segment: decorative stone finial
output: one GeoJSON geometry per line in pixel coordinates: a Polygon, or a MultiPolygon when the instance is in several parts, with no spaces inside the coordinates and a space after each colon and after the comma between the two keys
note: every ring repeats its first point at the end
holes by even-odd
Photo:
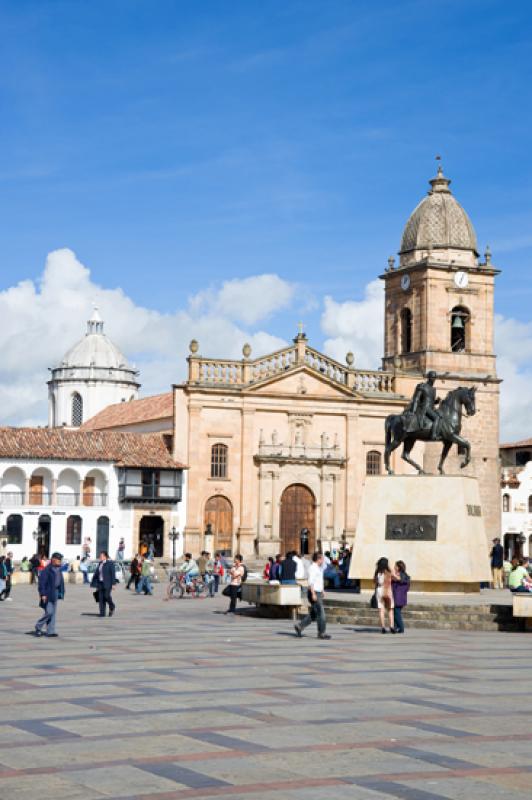
{"type": "Polygon", "coordinates": [[[189,350],[192,355],[194,355],[198,352],[199,346],[198,340],[192,339],[189,344],[189,350]]]}
{"type": "Polygon", "coordinates": [[[491,250],[489,245],[486,245],[485,254],[485,262],[486,266],[487,266],[491,264],[491,250]]]}
{"type": "Polygon", "coordinates": [[[449,184],[450,186],[451,181],[444,175],[441,163],[441,155],[436,155],[436,160],[438,164],[437,173],[436,177],[429,181],[432,188],[429,194],[436,192],[443,192],[450,193],[449,184]]]}
{"type": "Polygon", "coordinates": [[[243,345],[242,351],[244,358],[247,359],[250,357],[252,350],[251,346],[248,342],[243,345]]]}
{"type": "Polygon", "coordinates": [[[352,368],[354,363],[354,355],[350,350],[346,355],[346,362],[349,368],[352,368]]]}
{"type": "Polygon", "coordinates": [[[393,271],[395,268],[395,260],[394,256],[389,256],[388,259],[388,267],[389,271],[393,271]]]}

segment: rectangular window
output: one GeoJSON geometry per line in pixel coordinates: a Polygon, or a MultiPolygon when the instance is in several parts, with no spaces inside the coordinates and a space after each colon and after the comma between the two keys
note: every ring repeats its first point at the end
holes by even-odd
{"type": "Polygon", "coordinates": [[[81,545],[82,533],[82,518],[76,515],[70,515],[67,519],[66,544],[77,545],[81,545]]]}
{"type": "Polygon", "coordinates": [[[211,478],[227,478],[228,452],[227,446],[223,444],[214,444],[211,450],[211,478]]]}

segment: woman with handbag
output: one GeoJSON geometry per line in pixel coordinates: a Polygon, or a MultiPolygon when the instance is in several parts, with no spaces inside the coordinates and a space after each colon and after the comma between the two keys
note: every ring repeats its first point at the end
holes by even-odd
{"type": "Polygon", "coordinates": [[[241,554],[236,554],[234,560],[234,564],[230,572],[230,584],[224,589],[223,594],[230,597],[230,604],[228,610],[224,613],[235,613],[236,609],[236,603],[243,578],[245,573],[245,569],[243,565],[243,560],[241,554]]]}
{"type": "Polygon", "coordinates": [[[388,620],[390,633],[395,633],[394,614],[394,602],[392,588],[392,575],[387,558],[383,557],[377,561],[374,577],[375,594],[381,627],[381,633],[386,634],[385,619],[385,611],[388,611],[388,620]]]}

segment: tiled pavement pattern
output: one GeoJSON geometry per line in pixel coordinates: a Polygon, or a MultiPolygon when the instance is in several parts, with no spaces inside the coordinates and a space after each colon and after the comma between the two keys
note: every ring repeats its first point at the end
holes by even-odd
{"type": "Polygon", "coordinates": [[[294,638],[290,621],[223,616],[224,599],[162,602],[160,587],[153,598],[132,596],[121,587],[116,591],[117,616],[99,620],[89,589],[70,585],[66,600],[59,609],[58,640],[26,637],[38,613],[32,587],[14,588],[14,603],[0,603],[0,800],[89,800],[100,798],[139,800],[230,797],[234,800],[335,800],[342,797],[364,800],[417,800],[522,798],[530,795],[532,783],[532,724],[531,719],[532,635],[526,634],[414,631],[399,637],[334,625],[332,642],[319,642],[310,628],[302,641],[294,638]]]}

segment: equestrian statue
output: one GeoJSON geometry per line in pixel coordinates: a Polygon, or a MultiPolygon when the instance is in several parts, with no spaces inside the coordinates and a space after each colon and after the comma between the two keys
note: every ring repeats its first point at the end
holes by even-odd
{"type": "Polygon", "coordinates": [[[390,464],[390,454],[403,443],[402,458],[417,469],[419,474],[425,474],[423,469],[409,456],[416,441],[435,441],[444,442],[438,466],[439,474],[444,474],[443,465],[452,445],[455,444],[466,453],[460,468],[466,467],[471,461],[471,449],[469,441],[461,435],[462,411],[464,407],[468,417],[476,413],[475,398],[476,387],[469,388],[460,387],[449,392],[443,400],[438,399],[434,385],[437,375],[434,371],[429,371],[424,382],[417,385],[411,402],[402,414],[388,416],[385,421],[385,464],[388,474],[393,474],[390,464]]]}

